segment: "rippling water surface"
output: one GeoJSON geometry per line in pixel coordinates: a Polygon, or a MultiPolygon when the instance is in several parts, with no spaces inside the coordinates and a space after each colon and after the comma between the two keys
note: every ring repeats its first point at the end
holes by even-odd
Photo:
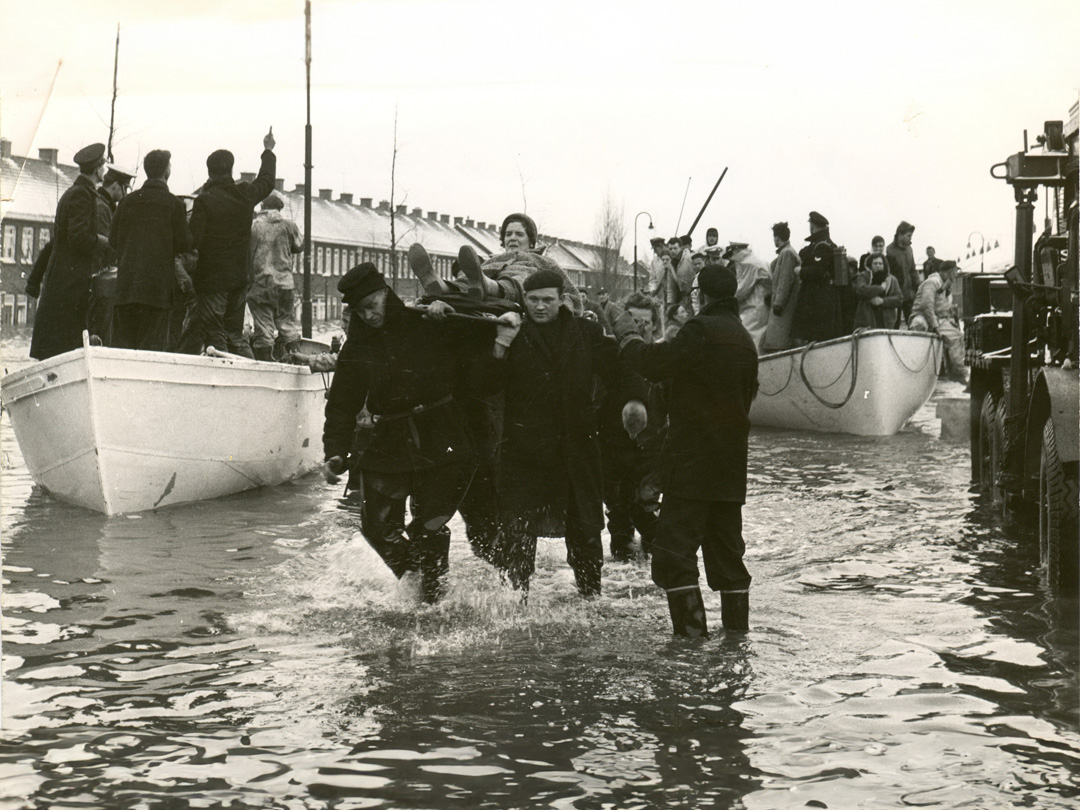
{"type": "MultiPolygon", "coordinates": [[[[55,501],[32,486],[5,414],[2,426],[3,731],[0,735],[0,807],[469,808],[907,808],[1074,808],[1080,793],[1076,601],[1048,600],[1039,579],[1030,531],[1004,526],[988,505],[969,491],[967,448],[942,442],[931,401],[898,436],[880,440],[761,430],[751,435],[751,496],[744,513],[753,585],[751,633],[742,640],[673,641],[664,602],[642,564],[606,563],[603,597],[587,604],[577,597],[558,542],[542,541],[533,592],[524,608],[469,551],[455,522],[450,596],[443,604],[424,608],[384,570],[339,505],[340,491],[313,476],[281,487],[146,514],[108,518],[55,501]]],[[[719,601],[709,593],[710,620],[719,631],[719,601]]],[[[947,384],[936,396],[962,394],[947,384]]]]}

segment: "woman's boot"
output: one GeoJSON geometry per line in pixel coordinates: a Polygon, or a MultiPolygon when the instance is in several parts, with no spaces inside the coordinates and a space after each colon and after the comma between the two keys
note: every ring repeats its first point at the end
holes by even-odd
{"type": "Polygon", "coordinates": [[[700,588],[696,585],[666,591],[669,609],[675,634],[690,638],[708,637],[705,609],[700,588]]]}

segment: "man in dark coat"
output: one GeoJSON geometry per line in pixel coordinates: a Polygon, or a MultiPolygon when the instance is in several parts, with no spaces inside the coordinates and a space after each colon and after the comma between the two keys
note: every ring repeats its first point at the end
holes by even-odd
{"type": "Polygon", "coordinates": [[[324,444],[327,480],[332,483],[352,465],[349,488],[360,491],[362,534],[397,577],[419,571],[425,602],[435,602],[444,595],[450,540],[447,524],[461,502],[476,464],[458,397],[471,362],[490,350],[491,326],[438,322],[404,306],[372,263],[362,263],[343,276],[338,286],[352,314],[348,337],[340,353],[325,409],[324,444]],[[358,416],[365,407],[374,424],[359,448],[354,445],[358,416]],[[405,501],[412,497],[412,520],[404,526],[405,501]]]}
{"type": "Polygon", "coordinates": [[[51,255],[44,275],[42,293],[36,315],[30,351],[30,357],[41,360],[78,348],[82,345],[82,332],[86,328],[91,276],[100,268],[102,258],[108,248],[108,236],[98,232],[96,185],[105,175],[105,146],[99,143],[84,148],[74,156],[81,173],[58,202],[54,226],[51,255]]]}
{"type": "MultiPolygon", "coordinates": [[[[91,290],[87,320],[87,327],[94,341],[110,346],[114,345],[114,312],[116,289],[116,253],[112,244],[98,262],[101,267],[91,279],[91,290]]],[[[111,232],[112,221],[118,205],[126,196],[134,175],[110,165],[97,192],[97,231],[107,237],[111,232]]]]}
{"type": "Polygon", "coordinates": [[[912,307],[919,286],[924,279],[917,269],[912,248],[912,238],[915,226],[902,220],[897,227],[893,240],[886,248],[886,254],[890,271],[899,280],[903,299],[902,309],[905,323],[910,323],[912,307]]]}
{"type": "Polygon", "coordinates": [[[125,198],[118,207],[112,223],[110,243],[117,254],[118,263],[114,329],[114,345],[123,348],[166,352],[169,348],[169,320],[176,283],[175,255],[190,249],[192,238],[188,227],[184,203],[169,191],[167,184],[171,171],[171,153],[165,150],[152,150],[145,156],[144,165],[147,179],[141,188],[125,198]]]}
{"type": "Polygon", "coordinates": [[[828,220],[818,212],[814,211],[809,214],[810,235],[806,239],[808,244],[800,250],[800,292],[793,316],[792,337],[803,343],[827,340],[842,335],[842,329],[839,298],[833,284],[836,245],[831,241],[828,220]]]}
{"type": "Polygon", "coordinates": [[[757,386],[757,351],[739,316],[734,273],[713,263],[702,270],[697,280],[704,305],[700,313],[686,322],[671,342],[648,345],[637,332],[633,320],[624,314],[616,321],[616,335],[621,344],[620,358],[633,370],[654,381],[669,380],[668,433],[659,458],[663,497],[657,536],[653,548],[652,576],[655,583],[666,590],[675,634],[695,637],[707,635],[707,624],[698,580],[697,551],[701,547],[708,585],[721,593],[723,625],[728,632],[742,632],[748,629],[748,590],[751,577],[743,563],[742,508],[746,494],[749,421],[748,414],[757,386]]]}
{"type": "Polygon", "coordinates": [[[275,143],[271,130],[265,137],[260,169],[255,181],[236,183],[232,176],[234,157],[228,150],[217,150],[207,158],[208,180],[194,202],[190,223],[194,247],[199,256],[192,275],[196,299],[189,322],[181,341],[180,350],[189,353],[198,353],[209,346],[254,358],[251,346],[242,336],[249,271],[249,245],[255,206],[270,194],[274,187],[276,160],[273,150],[275,143]]]}
{"type": "Polygon", "coordinates": [[[537,536],[565,536],[567,556],[582,596],[595,596],[601,591],[603,507],[601,458],[597,430],[596,378],[621,401],[626,425],[645,423],[644,392],[633,387],[642,383],[619,362],[617,343],[604,335],[599,323],[573,315],[559,305],[563,295],[562,274],[538,269],[523,281],[526,317],[511,347],[496,343],[495,357],[505,361],[498,370],[506,386],[498,486],[500,517],[494,560],[506,573],[513,586],[526,592],[534,569],[537,536]]]}

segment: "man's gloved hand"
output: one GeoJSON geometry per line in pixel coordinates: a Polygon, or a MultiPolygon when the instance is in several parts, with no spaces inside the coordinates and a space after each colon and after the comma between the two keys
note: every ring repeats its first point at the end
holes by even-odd
{"type": "Polygon", "coordinates": [[[334,456],[324,462],[323,469],[324,478],[328,484],[337,484],[340,480],[340,476],[346,472],[347,466],[345,459],[340,456],[334,456]]]}
{"type": "Polygon", "coordinates": [[[505,348],[509,348],[521,329],[521,318],[517,313],[511,312],[505,312],[496,319],[496,332],[495,343],[505,348]]]}
{"type": "Polygon", "coordinates": [[[427,305],[423,317],[434,320],[445,320],[447,315],[455,312],[454,308],[449,304],[440,300],[436,300],[427,305]]]}
{"type": "Polygon", "coordinates": [[[186,271],[183,260],[179,255],[174,258],[174,278],[181,292],[186,296],[190,296],[194,291],[193,283],[189,275],[186,271]]]}
{"type": "Polygon", "coordinates": [[[647,410],[645,405],[639,400],[630,400],[624,406],[622,410],[622,419],[623,425],[631,439],[635,439],[644,430],[647,425],[647,410]]]}
{"type": "Polygon", "coordinates": [[[631,315],[623,309],[612,323],[612,329],[616,339],[621,345],[626,338],[635,336],[640,337],[640,333],[636,323],[631,315]]]}
{"type": "Polygon", "coordinates": [[[313,373],[330,372],[336,369],[337,356],[331,353],[321,352],[309,358],[307,362],[310,369],[313,373]]]}

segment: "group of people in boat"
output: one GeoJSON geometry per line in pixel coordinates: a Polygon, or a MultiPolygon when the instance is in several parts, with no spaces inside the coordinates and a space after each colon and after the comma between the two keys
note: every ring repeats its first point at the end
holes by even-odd
{"type": "Polygon", "coordinates": [[[652,239],[653,254],[648,292],[660,302],[664,312],[666,329],[673,330],[695,311],[695,278],[707,263],[720,262],[736,273],[740,316],[761,355],[851,334],[858,329],[880,328],[935,332],[944,339],[949,377],[964,380],[964,350],[950,289],[957,273],[956,262],[939,260],[930,246],[921,270],[917,267],[911,243],[915,226],[901,220],[890,245],[880,235],[873,238],[870,250],[857,260],[831,239],[829,219],[815,211],[811,211],[806,245],[797,252],[791,245],[791,229],[784,221],[771,226],[776,255],[769,264],[754,254],[747,242],[732,242],[722,247],[715,228],[708,229],[705,245],[695,249],[690,236],[652,239]]]}
{"type": "Polygon", "coordinates": [[[347,498],[359,514],[362,534],[397,577],[418,577],[424,600],[435,603],[447,592],[451,516],[460,511],[473,552],[496,567],[511,586],[527,597],[539,537],[563,537],[578,591],[586,598],[598,595],[602,588],[604,505],[615,559],[630,558],[635,528],[652,560],[653,580],[666,591],[674,632],[693,637],[708,633],[696,555],[701,548],[708,586],[720,592],[723,626],[730,633],[748,629],[750,575],[743,562],[741,511],[745,496],[750,404],[757,386],[757,351],[738,315],[735,274],[716,263],[698,272],[696,311],[670,339],[660,340],[660,306],[644,294],[607,309],[607,328],[584,314],[584,296],[542,250],[533,219],[521,213],[506,217],[500,232],[504,252],[482,261],[468,245],[459,251],[454,279],[439,278],[423,245],[411,246],[408,261],[426,294],[410,305],[397,296],[373,263],[358,264],[337,285],[349,310],[348,330],[328,394],[324,435],[325,474],[332,483],[348,475],[347,498]]]}

